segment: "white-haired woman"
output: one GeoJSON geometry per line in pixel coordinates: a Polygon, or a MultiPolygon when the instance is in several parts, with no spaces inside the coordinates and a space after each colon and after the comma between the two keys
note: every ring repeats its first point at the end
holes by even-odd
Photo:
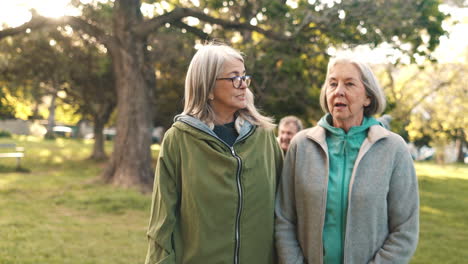
{"type": "Polygon", "coordinates": [[[321,91],[320,101],[322,108],[326,113],[316,127],[304,130],[295,136],[286,156],[278,193],[276,208],[276,242],[280,263],[311,263],[339,264],[390,263],[401,264],[408,263],[416,248],[418,238],[419,204],[417,179],[411,157],[402,138],[386,129],[371,116],[383,112],[385,105],[384,94],[370,68],[361,62],[351,59],[339,58],[329,63],[326,79],[321,91]]]}
{"type": "Polygon", "coordinates": [[[161,148],[156,169],[150,224],[148,232],[149,246],[146,263],[201,263],[267,264],[275,263],[274,228],[274,204],[277,181],[282,167],[282,153],[276,140],[271,119],[258,113],[253,103],[253,95],[248,87],[252,78],[246,74],[243,58],[240,53],[229,46],[212,44],[201,47],[194,56],[188,69],[185,85],[185,105],[183,113],[175,118],[175,122],[165,135],[161,148]]]}

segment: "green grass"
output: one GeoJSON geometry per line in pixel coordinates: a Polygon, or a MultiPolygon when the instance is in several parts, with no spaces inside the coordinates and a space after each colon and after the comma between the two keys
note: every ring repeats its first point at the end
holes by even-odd
{"type": "Polygon", "coordinates": [[[438,263],[451,264],[467,263],[468,257],[468,251],[465,249],[468,244],[468,165],[450,165],[440,166],[429,163],[416,163],[416,169],[419,180],[420,199],[421,203],[420,218],[420,238],[417,251],[411,263],[416,264],[438,263]]]}
{"type": "MultiPolygon", "coordinates": [[[[24,137],[1,138],[0,143],[14,142],[24,147],[26,156],[20,164],[30,172],[19,172],[15,170],[15,159],[0,159],[0,264],[74,264],[143,263],[147,246],[145,234],[149,217],[150,195],[144,195],[135,190],[119,188],[94,182],[105,166],[105,163],[96,163],[85,159],[91,154],[92,142],[67,139],[58,139],[54,141],[40,140],[36,138],[24,137]]],[[[464,250],[468,242],[468,171],[468,165],[452,165],[440,166],[430,163],[417,163],[416,167],[419,181],[421,203],[420,228],[420,240],[416,254],[411,263],[416,264],[439,263],[462,263],[468,259],[468,251],[464,250]]],[[[111,152],[111,146],[108,142],[106,146],[107,153],[111,152]]]]}
{"type": "MultiPolygon", "coordinates": [[[[15,159],[0,159],[0,264],[29,263],[42,263],[51,264],[78,263],[83,264],[90,263],[143,263],[147,246],[145,234],[149,216],[150,196],[141,194],[136,190],[122,189],[97,183],[95,180],[106,164],[85,160],[91,153],[92,142],[67,139],[58,139],[54,141],[40,140],[30,137],[16,137],[12,139],[1,139],[0,143],[13,142],[25,147],[25,157],[20,164],[30,172],[16,172],[15,167],[15,159]]],[[[106,145],[107,153],[110,153],[111,145],[106,145]]]]}

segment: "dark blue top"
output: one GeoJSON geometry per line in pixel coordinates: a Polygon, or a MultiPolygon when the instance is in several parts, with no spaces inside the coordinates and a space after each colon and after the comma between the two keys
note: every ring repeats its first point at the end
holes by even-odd
{"type": "Polygon", "coordinates": [[[234,143],[238,136],[238,134],[235,128],[235,124],[236,123],[233,122],[222,125],[215,125],[214,129],[213,130],[218,137],[220,138],[230,146],[232,147],[234,143]]]}

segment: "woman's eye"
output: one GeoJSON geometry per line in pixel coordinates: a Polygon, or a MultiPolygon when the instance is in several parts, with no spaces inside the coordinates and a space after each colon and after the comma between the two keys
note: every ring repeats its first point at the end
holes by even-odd
{"type": "Polygon", "coordinates": [[[354,86],[354,83],[350,82],[346,83],[347,86],[354,86]]]}
{"type": "Polygon", "coordinates": [[[330,87],[336,87],[337,85],[337,83],[330,83],[330,85],[329,83],[330,87]]]}

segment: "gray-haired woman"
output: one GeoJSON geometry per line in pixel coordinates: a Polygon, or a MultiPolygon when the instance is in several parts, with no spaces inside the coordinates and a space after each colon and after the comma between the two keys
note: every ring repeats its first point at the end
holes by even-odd
{"type": "Polygon", "coordinates": [[[251,79],[246,73],[243,58],[239,52],[225,45],[206,45],[199,49],[192,59],[187,73],[185,87],[185,106],[183,114],[176,117],[176,121],[166,133],[160,151],[156,170],[150,223],[148,233],[149,245],[146,263],[201,263],[268,264],[275,263],[276,254],[274,248],[274,202],[277,183],[282,163],[282,152],[276,140],[273,130],[274,126],[270,119],[258,113],[253,103],[253,95],[248,88],[251,79]]]}
{"type": "Polygon", "coordinates": [[[322,108],[327,114],[321,119],[316,127],[304,130],[295,136],[286,156],[276,204],[276,242],[280,263],[316,263],[335,264],[392,263],[399,264],[408,263],[416,248],[418,238],[419,204],[417,180],[411,157],[402,138],[384,128],[372,115],[382,112],[385,106],[384,95],[369,67],[358,61],[344,58],[333,60],[329,63],[326,80],[322,88],[320,100],[322,108]]]}

